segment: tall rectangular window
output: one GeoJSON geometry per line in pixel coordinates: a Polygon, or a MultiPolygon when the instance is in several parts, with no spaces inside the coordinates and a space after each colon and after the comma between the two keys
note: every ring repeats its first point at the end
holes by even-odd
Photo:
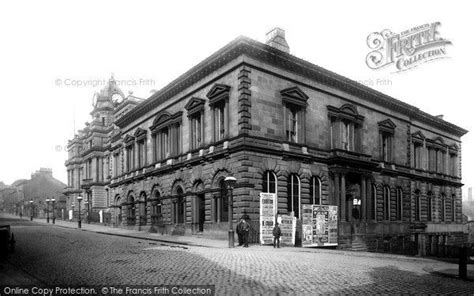
{"type": "Polygon", "coordinates": [[[176,123],[171,127],[172,129],[172,139],[171,137],[172,146],[171,155],[175,156],[180,154],[182,150],[181,147],[181,125],[180,123],[176,123]]]}
{"type": "Polygon", "coordinates": [[[202,120],[201,116],[201,112],[199,112],[190,117],[190,130],[191,136],[190,134],[191,140],[191,144],[190,142],[191,149],[196,149],[201,147],[202,143],[202,125],[201,120],[202,120]]]}
{"type": "Polygon", "coordinates": [[[120,160],[119,157],[119,153],[115,153],[113,156],[114,162],[114,177],[117,177],[118,176],[120,172],[119,167],[120,162],[118,161],[120,160]]]}
{"type": "Polygon", "coordinates": [[[413,164],[414,167],[418,169],[422,169],[422,163],[421,159],[422,155],[422,144],[418,143],[414,143],[413,164]]]}
{"type": "Polygon", "coordinates": [[[299,142],[298,141],[298,132],[299,126],[298,115],[298,111],[296,107],[291,106],[286,108],[287,116],[287,124],[286,135],[287,141],[295,143],[299,142]]]}
{"type": "Polygon", "coordinates": [[[145,139],[144,139],[137,141],[138,153],[138,167],[141,168],[145,166],[146,158],[145,139]]]}
{"type": "Polygon", "coordinates": [[[224,139],[226,137],[227,131],[226,132],[227,126],[227,121],[228,121],[226,112],[226,108],[227,102],[223,101],[218,104],[214,105],[214,135],[215,141],[219,141],[224,139]]]}
{"type": "Polygon", "coordinates": [[[452,176],[457,176],[457,155],[455,154],[450,154],[450,162],[449,160],[450,165],[450,169],[449,174],[452,176]]]}
{"type": "Polygon", "coordinates": [[[162,159],[162,160],[167,158],[170,156],[170,152],[169,129],[170,128],[166,127],[159,131],[159,136],[160,146],[159,144],[160,152],[160,159],[162,159]]]}
{"type": "Polygon", "coordinates": [[[311,204],[316,205],[320,205],[321,203],[321,182],[319,178],[317,177],[312,177],[310,180],[310,200],[311,204]]]}
{"type": "Polygon", "coordinates": [[[291,174],[288,179],[287,195],[288,193],[287,200],[288,212],[293,212],[295,217],[299,219],[300,207],[300,181],[299,177],[295,174],[291,174]]]}
{"type": "Polygon", "coordinates": [[[429,192],[427,196],[427,221],[432,221],[432,198],[433,196],[431,192],[429,192]]]}
{"type": "Polygon", "coordinates": [[[128,145],[130,146],[126,147],[126,161],[127,171],[129,172],[133,170],[134,168],[134,150],[133,145],[128,145]]]}
{"type": "Polygon", "coordinates": [[[386,132],[382,133],[381,134],[381,160],[385,162],[392,162],[392,141],[393,135],[388,133],[384,133],[386,132]]]}
{"type": "Polygon", "coordinates": [[[92,159],[89,159],[87,165],[88,163],[87,169],[88,167],[87,174],[87,178],[90,179],[92,178],[92,159]]]}

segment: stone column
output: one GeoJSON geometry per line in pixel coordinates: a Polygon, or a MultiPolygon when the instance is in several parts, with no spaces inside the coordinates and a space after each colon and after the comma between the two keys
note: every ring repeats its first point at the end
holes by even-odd
{"type": "Polygon", "coordinates": [[[367,203],[366,207],[367,211],[366,212],[366,216],[367,220],[372,220],[372,210],[373,212],[372,197],[373,193],[372,192],[372,182],[370,178],[369,177],[366,181],[367,184],[366,189],[366,199],[367,203]]]}
{"type": "Polygon", "coordinates": [[[365,221],[367,219],[366,210],[367,197],[366,192],[366,178],[365,176],[361,176],[361,198],[360,215],[360,219],[365,221]]]}
{"type": "Polygon", "coordinates": [[[346,221],[346,192],[345,175],[343,174],[341,174],[341,182],[340,197],[341,215],[341,221],[346,221]]]}
{"type": "Polygon", "coordinates": [[[338,206],[339,212],[339,221],[341,218],[341,213],[340,194],[340,185],[339,180],[340,182],[340,177],[339,173],[335,173],[334,176],[334,190],[333,203],[338,206]]]}
{"type": "Polygon", "coordinates": [[[221,221],[221,202],[222,202],[221,198],[216,198],[216,207],[217,207],[215,212],[217,213],[217,223],[220,223],[221,221]]]}

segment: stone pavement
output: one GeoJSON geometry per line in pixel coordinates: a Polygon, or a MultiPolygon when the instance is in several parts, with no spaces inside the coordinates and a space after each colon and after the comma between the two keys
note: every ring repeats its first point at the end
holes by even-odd
{"type": "MultiPolygon", "coordinates": [[[[395,261],[400,262],[415,263],[419,265],[421,270],[435,275],[450,278],[457,278],[457,272],[458,268],[457,264],[437,261],[427,258],[413,257],[391,254],[386,254],[366,252],[357,252],[328,249],[322,249],[294,248],[286,247],[279,250],[271,250],[274,252],[280,252],[285,255],[298,253],[304,253],[298,256],[307,256],[303,254],[305,253],[309,254],[314,253],[331,257],[330,255],[341,257],[351,258],[351,261],[376,259],[380,261],[386,260],[387,262],[391,262],[395,261]]],[[[139,231],[116,228],[95,224],[90,224],[84,223],[82,226],[82,232],[91,232],[99,234],[104,234],[112,236],[134,238],[144,240],[161,242],[165,243],[185,246],[206,247],[203,249],[220,249],[218,250],[209,250],[213,255],[220,254],[227,256],[236,252],[241,252],[246,250],[241,248],[236,248],[232,251],[228,249],[228,242],[224,240],[213,239],[205,237],[195,236],[180,236],[164,235],[139,231]]],[[[55,225],[49,224],[52,228],[55,227],[74,229],[78,231],[76,222],[57,220],[55,225]]],[[[266,252],[273,248],[267,246],[251,245],[250,249],[254,252],[266,252]]],[[[468,279],[474,281],[474,264],[468,265],[468,279]]],[[[46,219],[34,219],[34,222],[47,226],[46,219]]],[[[30,219],[22,219],[28,223],[30,219]]],[[[291,261],[291,256],[287,259],[291,261]]],[[[206,255],[208,253],[203,251],[206,255]]],[[[0,269],[0,276],[2,274],[0,269]]]]}

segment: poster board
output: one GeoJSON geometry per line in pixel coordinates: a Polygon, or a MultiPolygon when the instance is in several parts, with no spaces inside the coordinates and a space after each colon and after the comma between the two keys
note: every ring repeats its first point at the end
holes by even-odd
{"type": "Polygon", "coordinates": [[[273,230],[275,217],[276,197],[276,193],[260,193],[260,244],[273,244],[273,230]]]}
{"type": "Polygon", "coordinates": [[[302,223],[303,231],[303,236],[302,243],[303,247],[326,246],[337,246],[337,231],[338,207],[329,205],[303,205],[303,219],[302,223]]]}
{"type": "Polygon", "coordinates": [[[289,245],[294,246],[295,244],[296,222],[296,218],[292,216],[286,215],[281,215],[278,220],[280,224],[281,234],[280,243],[284,245],[289,245]]]}

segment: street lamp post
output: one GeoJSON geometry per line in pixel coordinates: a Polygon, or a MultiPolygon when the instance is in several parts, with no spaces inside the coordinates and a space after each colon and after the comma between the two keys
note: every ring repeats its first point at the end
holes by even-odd
{"type": "Polygon", "coordinates": [[[33,216],[34,212],[33,205],[33,200],[30,200],[30,221],[33,221],[33,216]]]}
{"type": "Polygon", "coordinates": [[[81,214],[80,205],[82,198],[82,196],[78,196],[77,198],[78,202],[78,212],[79,212],[78,216],[79,214],[78,219],[78,228],[81,228],[81,214]]]}
{"type": "Polygon", "coordinates": [[[230,189],[230,195],[228,195],[228,215],[229,227],[228,236],[229,248],[233,248],[234,246],[234,240],[233,219],[233,189],[235,185],[236,181],[236,178],[231,176],[227,176],[224,181],[228,189],[230,189]]]}
{"type": "Polygon", "coordinates": [[[46,203],[47,205],[46,209],[47,213],[47,223],[49,223],[49,205],[50,199],[46,199],[46,203]]]}
{"type": "Polygon", "coordinates": [[[55,224],[55,199],[53,198],[51,199],[52,203],[52,224],[55,224]]]}

